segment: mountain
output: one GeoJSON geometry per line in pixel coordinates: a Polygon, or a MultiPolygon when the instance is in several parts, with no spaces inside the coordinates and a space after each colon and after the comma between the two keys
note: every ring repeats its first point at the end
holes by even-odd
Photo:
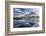
{"type": "Polygon", "coordinates": [[[19,17],[17,18],[21,17],[30,16],[38,16],[38,11],[30,8],[16,8],[13,13],[14,18],[15,17],[19,17]]]}

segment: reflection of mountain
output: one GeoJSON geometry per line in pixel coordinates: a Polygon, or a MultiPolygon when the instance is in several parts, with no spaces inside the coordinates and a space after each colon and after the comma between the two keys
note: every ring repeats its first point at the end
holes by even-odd
{"type": "Polygon", "coordinates": [[[39,12],[36,10],[34,11],[34,9],[30,9],[30,8],[17,8],[16,9],[14,8],[14,12],[13,12],[14,17],[24,17],[28,15],[32,16],[33,15],[33,16],[38,16],[38,13],[37,12],[39,12]],[[37,11],[37,12],[36,11],[37,11]]]}
{"type": "Polygon", "coordinates": [[[18,28],[27,27],[39,27],[39,24],[37,23],[33,23],[29,21],[23,20],[14,20],[14,28],[18,28]]]}

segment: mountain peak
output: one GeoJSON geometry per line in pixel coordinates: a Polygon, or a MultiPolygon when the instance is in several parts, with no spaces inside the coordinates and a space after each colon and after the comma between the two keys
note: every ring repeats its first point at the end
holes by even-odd
{"type": "Polygon", "coordinates": [[[31,12],[31,14],[35,14],[37,13],[31,12]]]}

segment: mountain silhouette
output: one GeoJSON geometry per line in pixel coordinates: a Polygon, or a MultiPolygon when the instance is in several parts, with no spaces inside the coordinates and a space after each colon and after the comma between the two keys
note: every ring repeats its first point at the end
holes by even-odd
{"type": "Polygon", "coordinates": [[[35,14],[37,13],[31,12],[31,14],[35,14]]]}
{"type": "Polygon", "coordinates": [[[36,15],[36,13],[34,12],[32,12],[27,15],[36,15]]]}

